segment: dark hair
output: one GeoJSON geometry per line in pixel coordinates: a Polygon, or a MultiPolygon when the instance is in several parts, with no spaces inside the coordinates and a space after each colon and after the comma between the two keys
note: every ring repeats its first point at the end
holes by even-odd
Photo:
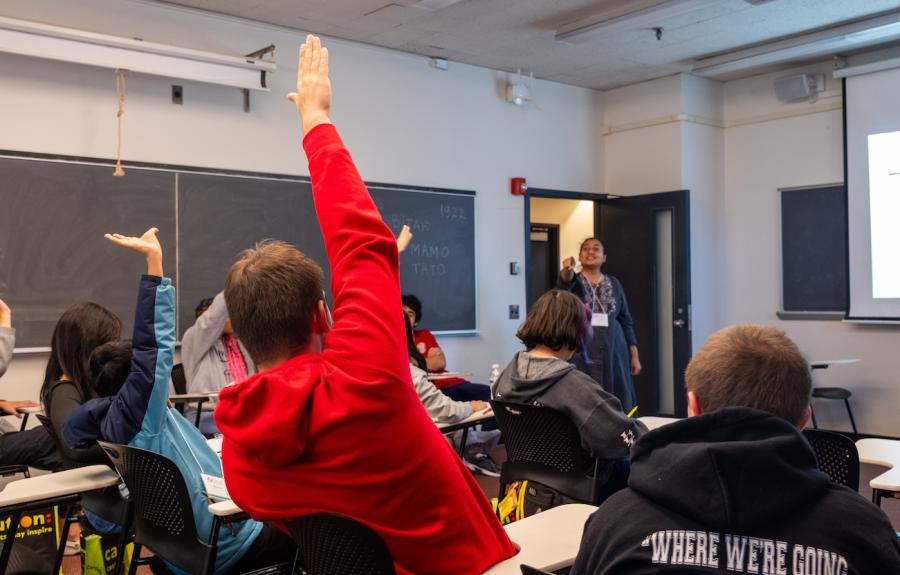
{"type": "Polygon", "coordinates": [[[224,294],[234,332],[247,349],[254,363],[258,365],[281,355],[298,353],[309,341],[311,324],[323,295],[323,273],[318,264],[291,245],[281,241],[267,240],[243,252],[232,266],[226,279],[224,294]]]}
{"type": "Polygon", "coordinates": [[[404,323],[406,330],[406,339],[409,357],[421,370],[427,370],[427,364],[426,360],[418,350],[415,343],[413,329],[410,318],[404,313],[404,323]]]}
{"type": "Polygon", "coordinates": [[[520,327],[516,334],[529,351],[539,345],[543,345],[555,351],[567,347],[575,352],[583,348],[590,332],[590,315],[584,303],[570,292],[555,289],[546,293],[535,302],[525,321],[520,327]]]}
{"type": "Polygon", "coordinates": [[[725,407],[748,407],[762,410],[783,418],[798,426],[803,423],[805,411],[809,405],[812,385],[809,365],[794,342],[781,330],[770,326],[750,325],[738,325],[723,329],[710,336],[690,361],[685,373],[685,384],[688,391],[693,391],[704,411],[709,412],[725,407]]]}
{"type": "Polygon", "coordinates": [[[422,304],[418,297],[412,294],[405,294],[401,296],[401,301],[402,305],[409,308],[414,312],[415,318],[415,323],[420,323],[422,316],[422,304]]]}
{"type": "Polygon", "coordinates": [[[93,390],[98,397],[108,397],[116,394],[122,386],[131,371],[132,345],[130,341],[124,340],[118,340],[101,345],[95,348],[90,357],[89,361],[92,379],[93,390]]]}
{"type": "Polygon", "coordinates": [[[41,400],[45,413],[51,414],[50,393],[52,386],[65,374],[71,379],[83,401],[92,397],[89,358],[96,347],[121,337],[122,324],[120,319],[110,311],[95,303],[78,303],[66,310],[57,322],[52,336],[50,353],[41,390],[41,400]]]}
{"type": "Polygon", "coordinates": [[[214,298],[209,298],[209,297],[201,300],[195,309],[195,319],[198,318],[206,312],[208,308],[213,304],[214,298]]]}

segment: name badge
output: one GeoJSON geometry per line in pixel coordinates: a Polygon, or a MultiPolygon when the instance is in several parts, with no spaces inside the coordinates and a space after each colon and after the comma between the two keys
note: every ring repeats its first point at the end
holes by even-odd
{"type": "Polygon", "coordinates": [[[593,313],[592,316],[591,325],[594,327],[608,327],[609,323],[608,313],[593,313]]]}
{"type": "Polygon", "coordinates": [[[201,473],[200,475],[208,496],[214,499],[226,500],[231,499],[229,495],[223,478],[201,473]]]}

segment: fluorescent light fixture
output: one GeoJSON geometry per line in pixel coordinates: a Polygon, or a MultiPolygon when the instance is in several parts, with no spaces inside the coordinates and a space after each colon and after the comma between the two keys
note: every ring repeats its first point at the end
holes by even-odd
{"type": "Polygon", "coordinates": [[[268,91],[266,74],[276,71],[275,63],[244,57],[229,56],[115,36],[94,33],[33,22],[0,17],[0,51],[21,55],[115,69],[124,69],[135,72],[255,90],[268,91]]]}
{"type": "Polygon", "coordinates": [[[644,28],[661,27],[665,20],[721,3],[716,0],[667,0],[653,3],[643,2],[644,7],[621,14],[608,11],[592,17],[582,19],[560,27],[555,36],[556,41],[577,42],[587,40],[596,33],[639,29],[644,28]]]}
{"type": "Polygon", "coordinates": [[[693,64],[692,73],[702,76],[712,77],[759,68],[770,65],[812,58],[839,54],[844,51],[856,49],[881,42],[900,39],[900,11],[880,17],[803,35],[759,46],[699,60],[693,64]]]}

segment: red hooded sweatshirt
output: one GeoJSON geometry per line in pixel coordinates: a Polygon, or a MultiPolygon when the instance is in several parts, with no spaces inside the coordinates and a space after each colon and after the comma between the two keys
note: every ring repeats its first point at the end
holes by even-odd
{"type": "Polygon", "coordinates": [[[235,502],[255,519],[274,521],[320,512],[343,514],[369,526],[383,539],[393,557],[398,574],[478,574],[516,552],[477,483],[428,416],[414,390],[410,377],[400,298],[398,256],[395,239],[382,220],[334,125],[319,125],[302,140],[309,162],[314,202],[333,275],[334,326],[327,336],[324,353],[300,355],[222,391],[214,419],[224,436],[222,455],[226,485],[235,502]]]}

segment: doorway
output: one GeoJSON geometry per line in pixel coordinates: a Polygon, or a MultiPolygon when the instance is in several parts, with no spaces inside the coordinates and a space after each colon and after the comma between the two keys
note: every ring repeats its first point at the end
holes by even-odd
{"type": "MultiPolygon", "coordinates": [[[[530,239],[531,253],[529,263],[531,267],[530,282],[530,292],[535,298],[555,287],[560,259],[559,250],[559,233],[560,226],[556,224],[540,223],[532,223],[530,239]]],[[[533,304],[535,300],[528,300],[528,308],[533,304]]]]}
{"type": "Polygon", "coordinates": [[[691,354],[689,211],[689,194],[688,190],[624,197],[615,197],[531,188],[526,195],[526,284],[528,308],[546,290],[548,257],[544,249],[546,243],[534,245],[532,229],[548,222],[559,226],[560,248],[556,259],[553,284],[563,258],[576,255],[582,239],[591,236],[599,237],[606,248],[607,262],[603,269],[604,273],[614,276],[623,284],[633,319],[643,371],[634,380],[639,415],[687,416],[683,375],[691,354]],[[578,231],[568,237],[564,231],[564,225],[576,211],[580,214],[578,231]],[[574,238],[572,247],[566,244],[566,237],[574,238]]]}

